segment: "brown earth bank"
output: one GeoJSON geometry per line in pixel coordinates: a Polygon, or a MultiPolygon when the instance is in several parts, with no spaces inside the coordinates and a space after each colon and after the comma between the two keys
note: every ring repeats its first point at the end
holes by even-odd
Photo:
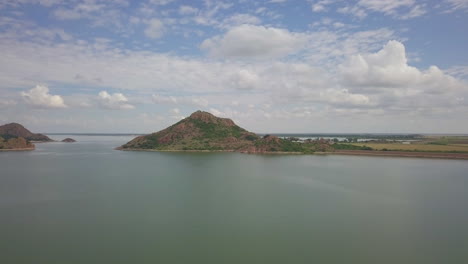
{"type": "Polygon", "coordinates": [[[452,153],[430,152],[424,152],[402,151],[386,151],[364,150],[338,150],[336,151],[323,153],[323,154],[346,155],[354,155],[371,156],[394,157],[404,157],[425,158],[448,159],[463,159],[468,160],[468,153],[452,153]]]}
{"type": "Polygon", "coordinates": [[[6,138],[0,136],[0,150],[4,151],[9,150],[34,150],[36,146],[24,138],[20,137],[16,137],[6,138]]]}

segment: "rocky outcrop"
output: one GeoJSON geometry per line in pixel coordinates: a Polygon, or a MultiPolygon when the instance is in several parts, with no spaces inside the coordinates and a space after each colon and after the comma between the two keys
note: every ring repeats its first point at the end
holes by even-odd
{"type": "Polygon", "coordinates": [[[71,138],[66,138],[61,141],[61,142],[72,143],[77,141],[71,138]]]}

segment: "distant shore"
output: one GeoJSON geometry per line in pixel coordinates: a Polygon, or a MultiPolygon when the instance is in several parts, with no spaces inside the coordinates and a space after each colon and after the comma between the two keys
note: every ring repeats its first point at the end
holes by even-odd
{"type": "Polygon", "coordinates": [[[30,151],[35,150],[34,146],[33,148],[24,148],[8,149],[0,149],[0,152],[13,151],[30,151]]]}
{"type": "Polygon", "coordinates": [[[405,157],[422,158],[445,159],[455,159],[468,160],[468,153],[456,153],[434,152],[422,152],[400,151],[385,151],[363,150],[338,150],[340,151],[328,152],[322,154],[343,155],[371,156],[392,157],[405,157]]]}

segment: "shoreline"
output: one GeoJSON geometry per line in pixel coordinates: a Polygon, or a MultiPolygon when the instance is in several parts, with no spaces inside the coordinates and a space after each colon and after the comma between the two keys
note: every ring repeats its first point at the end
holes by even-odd
{"type": "Polygon", "coordinates": [[[253,152],[230,150],[167,150],[147,149],[142,149],[128,148],[124,149],[119,147],[115,148],[114,149],[114,150],[127,151],[131,151],[152,152],[178,152],[199,153],[214,153],[218,152],[231,153],[254,154],[274,154],[301,155],[308,155],[301,152],[253,152]]]}
{"type": "Polygon", "coordinates": [[[278,155],[345,155],[364,156],[387,157],[429,158],[432,159],[445,159],[468,160],[468,153],[457,153],[423,152],[416,152],[394,151],[376,151],[354,150],[345,150],[330,152],[318,152],[307,154],[299,152],[246,152],[231,150],[167,150],[145,149],[129,149],[115,148],[115,150],[128,151],[158,152],[179,152],[198,153],[196,152],[204,153],[227,152],[235,152],[245,154],[252,154],[269,155],[273,154],[278,155]]]}
{"type": "Polygon", "coordinates": [[[0,152],[17,151],[30,151],[35,150],[34,146],[33,148],[25,148],[9,149],[0,149],[0,152]]]}

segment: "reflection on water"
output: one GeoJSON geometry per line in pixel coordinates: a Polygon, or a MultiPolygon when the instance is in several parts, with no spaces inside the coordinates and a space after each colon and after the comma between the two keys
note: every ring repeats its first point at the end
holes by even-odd
{"type": "Polygon", "coordinates": [[[0,153],[0,211],[0,263],[465,263],[468,258],[468,208],[467,173],[468,165],[467,161],[342,156],[254,155],[231,153],[186,153],[124,152],[112,150],[132,137],[92,136],[72,136],[78,143],[55,143],[37,144],[37,151],[0,153]]]}

